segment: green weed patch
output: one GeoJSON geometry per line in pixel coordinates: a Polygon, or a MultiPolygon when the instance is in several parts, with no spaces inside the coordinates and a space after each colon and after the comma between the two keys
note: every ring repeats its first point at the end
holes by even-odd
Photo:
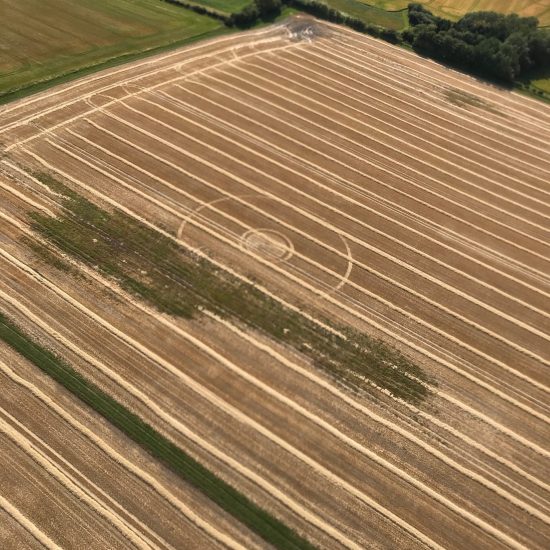
{"type": "Polygon", "coordinates": [[[399,397],[413,403],[420,403],[429,393],[425,383],[432,382],[420,368],[397,350],[383,342],[346,326],[332,325],[343,337],[323,328],[303,315],[280,304],[250,284],[246,284],[205,260],[182,248],[175,242],[119,211],[108,212],[75,193],[48,175],[37,174],[42,181],[64,195],[62,214],[55,218],[39,213],[32,213],[32,228],[60,249],[117,281],[122,288],[166,313],[190,319],[205,308],[225,318],[238,321],[298,350],[310,358],[314,364],[350,387],[372,390],[371,382],[399,397]]]}

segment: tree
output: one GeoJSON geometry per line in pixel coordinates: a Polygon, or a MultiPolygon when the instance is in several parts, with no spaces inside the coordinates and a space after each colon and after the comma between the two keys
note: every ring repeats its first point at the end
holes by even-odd
{"type": "Polygon", "coordinates": [[[413,45],[414,49],[435,58],[483,75],[509,82],[516,80],[521,74],[530,69],[550,66],[550,32],[538,29],[538,20],[532,17],[524,18],[515,14],[505,15],[493,12],[479,12],[467,14],[456,23],[435,16],[419,4],[409,4],[409,19],[411,26],[404,35],[404,39],[413,45]]]}
{"type": "Polygon", "coordinates": [[[282,4],[281,0],[255,0],[255,3],[261,17],[272,17],[280,14],[282,4]]]}
{"type": "Polygon", "coordinates": [[[424,8],[421,4],[416,3],[412,3],[408,5],[408,17],[410,26],[424,25],[428,25],[434,23],[436,18],[431,12],[424,8]]]}
{"type": "Polygon", "coordinates": [[[239,12],[232,14],[228,23],[231,26],[235,26],[241,28],[247,28],[251,26],[256,22],[260,15],[257,5],[253,3],[247,6],[239,12]]]}
{"type": "Polygon", "coordinates": [[[542,68],[550,68],[550,30],[538,30],[537,32],[530,35],[529,38],[529,49],[533,65],[542,68]]]}

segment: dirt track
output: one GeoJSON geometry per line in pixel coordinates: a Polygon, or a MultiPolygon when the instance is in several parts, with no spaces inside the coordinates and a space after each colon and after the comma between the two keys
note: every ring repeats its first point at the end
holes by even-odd
{"type": "MultiPolygon", "coordinates": [[[[543,104],[487,86],[397,48],[349,31],[315,23],[319,36],[291,35],[283,25],[226,37],[87,78],[0,109],[0,140],[6,152],[0,176],[0,300],[2,307],[79,368],[232,483],[322,547],[340,546],[495,548],[546,547],[550,535],[549,458],[550,201],[550,109],[543,104]],[[161,316],[130,299],[91,271],[85,284],[45,266],[18,243],[27,231],[26,210],[57,210],[56,198],[21,168],[51,171],[71,187],[104,204],[120,207],[246,277],[253,277],[283,302],[308,304],[310,313],[343,321],[396,344],[438,380],[434,397],[417,409],[383,394],[360,397],[338,387],[299,356],[262,337],[212,317],[188,323],[161,316]],[[483,100],[484,107],[460,106],[449,100],[451,90],[483,100]]],[[[175,510],[154,505],[158,520],[136,506],[134,513],[161,537],[175,510]]],[[[216,527],[242,542],[231,523],[212,521],[216,527]]],[[[109,489],[109,494],[126,510],[131,496],[109,489]]],[[[196,512],[210,522],[217,512],[202,502],[196,512]]],[[[188,506],[196,496],[182,489],[177,494],[188,506]]],[[[203,531],[178,532],[173,536],[206,537],[203,531]]],[[[30,427],[33,419],[21,408],[19,421],[30,427]]],[[[29,519],[45,530],[41,517],[28,510],[29,519]]],[[[45,533],[58,542],[64,526],[45,533]]],[[[125,540],[115,529],[107,546],[125,540]]],[[[196,538],[197,545],[211,545],[210,539],[196,538]]]]}

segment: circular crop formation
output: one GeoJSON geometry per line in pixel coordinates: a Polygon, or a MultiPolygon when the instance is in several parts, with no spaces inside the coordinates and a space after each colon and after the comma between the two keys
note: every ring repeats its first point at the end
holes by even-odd
{"type": "Polygon", "coordinates": [[[245,232],[241,238],[241,247],[253,253],[272,261],[284,261],[290,259],[294,253],[294,246],[290,239],[277,231],[269,229],[252,229],[245,232]]]}
{"type": "Polygon", "coordinates": [[[258,194],[249,194],[236,197],[221,197],[198,206],[183,219],[178,231],[178,238],[193,246],[204,242],[205,237],[215,239],[210,241],[218,253],[236,248],[248,255],[247,270],[253,267],[254,258],[274,266],[284,264],[284,270],[303,280],[328,295],[341,289],[348,281],[353,265],[353,261],[349,247],[345,239],[331,228],[320,225],[316,227],[316,233],[311,238],[301,227],[293,231],[296,217],[290,209],[282,207],[277,200],[258,194]],[[220,241],[216,243],[216,236],[220,236],[220,241]]]}

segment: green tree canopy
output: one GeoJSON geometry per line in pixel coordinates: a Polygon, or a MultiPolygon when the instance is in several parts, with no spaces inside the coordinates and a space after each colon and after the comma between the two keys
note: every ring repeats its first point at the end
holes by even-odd
{"type": "Polygon", "coordinates": [[[408,15],[411,28],[404,36],[411,42],[415,50],[426,55],[486,76],[508,82],[513,82],[527,70],[550,67],[550,31],[538,28],[538,20],[533,17],[520,17],[516,14],[505,15],[493,12],[476,12],[467,14],[456,22],[441,18],[434,15],[420,4],[414,3],[408,5],[408,15]]]}

